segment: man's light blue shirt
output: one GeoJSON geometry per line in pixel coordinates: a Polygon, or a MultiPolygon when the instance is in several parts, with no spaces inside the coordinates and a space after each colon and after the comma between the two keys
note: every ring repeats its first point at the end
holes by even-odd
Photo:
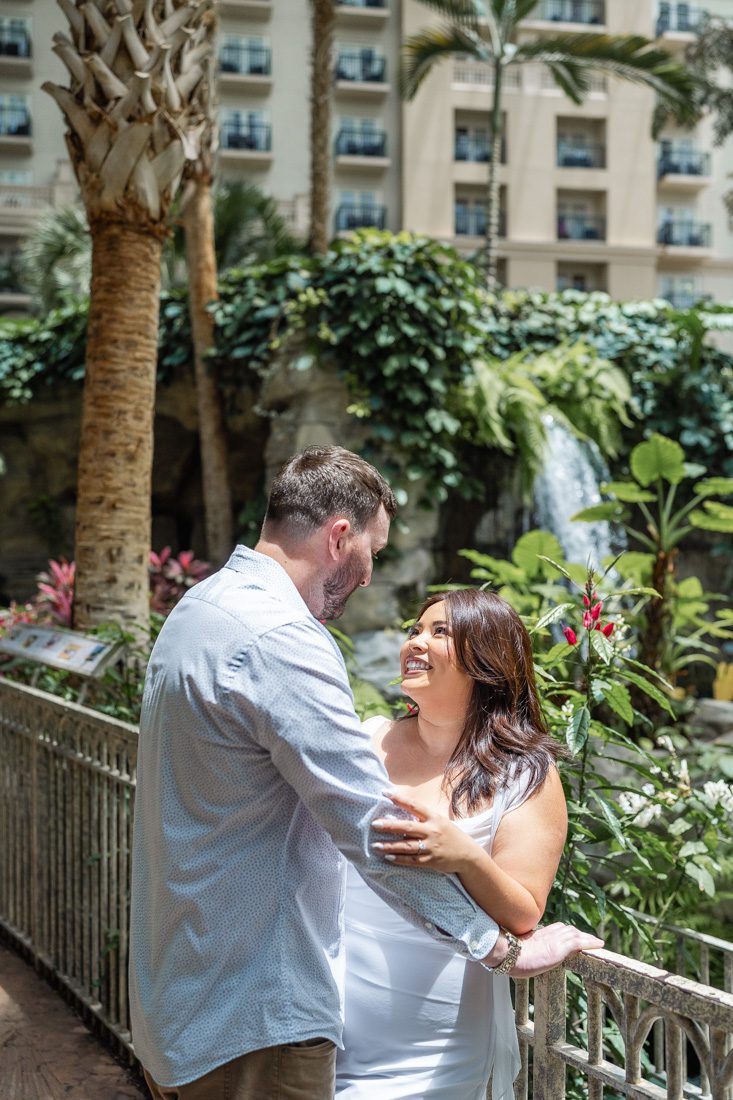
{"type": "Polygon", "coordinates": [[[247,1051],[323,1036],[341,1045],[342,917],[345,855],[377,893],[406,918],[470,958],[483,959],[495,944],[498,928],[467,895],[456,878],[421,869],[394,867],[370,850],[370,820],[395,809],[380,796],[390,782],[356,716],[343,659],[329,632],[315,619],[285,571],[271,558],[239,546],[223,569],[194,587],[170,614],[153,649],[147,673],[140,730],[134,829],[130,965],[130,996],[134,1050],[158,1084],[169,1087],[190,1082],[247,1051]]]}

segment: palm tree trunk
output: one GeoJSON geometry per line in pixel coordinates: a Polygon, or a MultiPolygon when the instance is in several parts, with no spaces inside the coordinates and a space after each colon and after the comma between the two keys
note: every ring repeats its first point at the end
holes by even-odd
{"type": "Polygon", "coordinates": [[[231,492],[227,456],[226,429],[221,397],[213,364],[207,358],[207,351],[214,346],[214,325],[206,305],[218,299],[211,180],[203,175],[194,180],[183,213],[189,281],[189,307],[192,331],[203,489],[207,558],[218,566],[229,557],[233,545],[231,492]]]}
{"type": "Polygon", "coordinates": [[[335,8],[333,0],[311,0],[313,12],[312,28],[310,142],[310,173],[311,177],[310,194],[311,205],[310,212],[309,247],[314,254],[326,254],[328,243],[331,150],[331,96],[335,8]]]}
{"type": "Polygon", "coordinates": [[[149,624],[149,590],[148,571],[151,526],[150,501],[162,238],[132,225],[99,220],[92,225],[92,272],[76,508],[75,553],[77,568],[73,624],[78,628],[115,621],[140,634],[147,632],[149,624]]]}
{"type": "Polygon", "coordinates": [[[490,289],[495,289],[497,284],[497,239],[499,234],[500,216],[500,208],[499,197],[500,193],[499,168],[503,136],[502,113],[502,90],[503,66],[497,61],[494,66],[494,89],[491,116],[491,152],[486,207],[486,237],[481,264],[485,271],[490,289]]]}

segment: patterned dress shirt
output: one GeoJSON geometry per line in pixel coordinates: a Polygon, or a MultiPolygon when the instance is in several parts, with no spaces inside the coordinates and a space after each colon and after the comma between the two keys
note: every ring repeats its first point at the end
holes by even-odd
{"type": "Polygon", "coordinates": [[[483,959],[496,943],[497,925],[470,899],[456,878],[418,868],[394,867],[370,850],[370,820],[396,810],[381,795],[389,781],[356,717],[343,659],[329,632],[313,617],[288,575],[275,560],[239,546],[225,567],[193,588],[170,614],[153,649],[147,673],[140,730],[134,828],[130,966],[132,1033],[136,1053],[156,1081],[165,1087],[186,1084],[247,1051],[323,1036],[341,1045],[342,914],[346,856],[374,890],[401,914],[471,959],[483,959]]]}

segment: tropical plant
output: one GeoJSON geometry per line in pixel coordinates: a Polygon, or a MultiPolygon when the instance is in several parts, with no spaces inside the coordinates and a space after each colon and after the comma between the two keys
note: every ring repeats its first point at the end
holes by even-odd
{"type": "Polygon", "coordinates": [[[91,240],[85,211],[81,205],[72,205],[58,209],[51,209],[43,214],[23,244],[20,260],[24,284],[33,297],[34,311],[41,313],[47,313],[70,300],[88,296],[91,272],[91,240]]]}
{"type": "Polygon", "coordinates": [[[150,604],[153,611],[166,615],[188,590],[201,580],[210,575],[212,569],[209,563],[195,558],[193,551],[181,551],[174,557],[170,547],[166,547],[158,554],[151,551],[149,561],[150,589],[150,604]]]}
{"type": "Polygon", "coordinates": [[[75,556],[77,561],[75,624],[81,628],[113,620],[145,633],[149,620],[146,567],[150,544],[150,484],[162,242],[166,234],[167,215],[187,160],[195,159],[206,112],[200,99],[206,92],[206,58],[211,47],[203,21],[209,1],[154,0],[148,4],[122,5],[112,13],[95,3],[63,3],[71,35],[55,34],[55,51],[69,72],[69,88],[46,82],[43,86],[62,109],[67,125],[67,145],[87,213],[92,243],[92,271],[76,514],[75,556]]]}
{"type": "Polygon", "coordinates": [[[680,544],[694,529],[726,533],[733,532],[733,508],[717,498],[733,495],[733,478],[704,477],[705,468],[686,464],[684,451],[679,443],[655,432],[650,438],[633,449],[630,456],[631,478],[602,484],[602,492],[613,499],[580,511],[573,519],[590,522],[602,519],[620,523],[630,539],[644,549],[619,569],[638,577],[655,590],[659,596],[645,608],[640,644],[640,660],[650,667],[661,670],[673,680],[682,669],[693,663],[707,660],[706,654],[717,651],[702,641],[705,635],[721,640],[733,638],[733,611],[719,611],[713,620],[703,619],[709,605],[700,587],[687,582],[675,583],[676,561],[680,544]],[[643,518],[643,525],[636,524],[631,508],[636,508],[643,518]],[[679,489],[684,502],[674,508],[679,489]]]}
{"type": "Polygon", "coordinates": [[[75,574],[75,563],[64,560],[58,561],[50,558],[48,572],[41,572],[37,578],[38,595],[36,599],[36,605],[41,616],[48,614],[54,620],[64,626],[70,627],[72,623],[75,574]]]}
{"type": "Polygon", "coordinates": [[[276,200],[252,183],[219,183],[214,194],[214,229],[217,263],[220,270],[235,267],[240,269],[266,263],[279,257],[296,254],[302,250],[303,242],[293,233],[278,207],[276,200]]]}
{"type": "Polygon", "coordinates": [[[329,236],[329,206],[331,151],[330,147],[334,28],[335,24],[335,6],[332,0],[311,0],[311,36],[310,109],[310,219],[308,246],[313,253],[322,255],[327,251],[329,236]]]}
{"type": "Polygon", "coordinates": [[[548,69],[556,85],[576,104],[582,104],[589,90],[592,74],[602,72],[651,87],[679,121],[688,121],[695,116],[690,103],[694,83],[685,68],[670,55],[642,36],[614,36],[596,33],[543,35],[531,38],[518,32],[521,21],[530,18],[541,0],[420,0],[447,21],[442,25],[428,27],[408,37],[403,46],[402,93],[411,100],[434,66],[448,57],[459,54],[474,58],[490,67],[493,90],[490,109],[491,146],[486,204],[486,240],[480,258],[492,285],[496,280],[496,242],[499,224],[499,165],[503,133],[502,94],[506,72],[511,66],[529,63],[541,63],[548,69]]]}

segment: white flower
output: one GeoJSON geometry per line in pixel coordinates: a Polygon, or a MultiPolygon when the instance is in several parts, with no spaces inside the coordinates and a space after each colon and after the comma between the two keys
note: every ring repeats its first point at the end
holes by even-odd
{"type": "Polygon", "coordinates": [[[668,735],[660,735],[656,740],[656,744],[661,748],[665,749],[674,755],[675,751],[674,746],[671,739],[668,735]]]}
{"type": "Polygon", "coordinates": [[[657,803],[650,802],[648,797],[644,795],[624,792],[619,797],[619,804],[625,813],[632,817],[632,823],[642,828],[647,826],[656,818],[660,817],[662,812],[662,806],[657,803]]]}
{"type": "Polygon", "coordinates": [[[703,789],[701,797],[712,810],[719,806],[728,813],[733,813],[733,787],[722,780],[715,782],[710,781],[705,783],[703,789]]]}

